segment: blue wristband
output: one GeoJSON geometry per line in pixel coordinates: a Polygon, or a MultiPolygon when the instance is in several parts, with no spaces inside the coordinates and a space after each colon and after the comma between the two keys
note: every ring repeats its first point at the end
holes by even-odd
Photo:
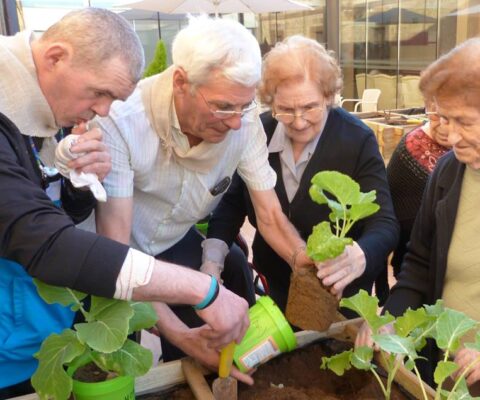
{"type": "Polygon", "coordinates": [[[212,274],[211,277],[211,283],[208,292],[205,297],[201,302],[196,305],[192,307],[197,310],[202,310],[204,309],[213,303],[217,297],[219,292],[219,285],[217,280],[212,274]]]}

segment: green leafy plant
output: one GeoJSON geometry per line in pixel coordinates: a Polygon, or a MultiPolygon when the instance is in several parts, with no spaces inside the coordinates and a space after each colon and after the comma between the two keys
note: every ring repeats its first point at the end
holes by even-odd
{"type": "Polygon", "coordinates": [[[143,78],[149,77],[156,74],[163,72],[167,67],[167,53],[165,44],[162,39],[157,42],[152,61],[149,64],[145,69],[143,76],[143,78]]]}
{"type": "Polygon", "coordinates": [[[342,254],[346,246],[352,243],[352,239],[346,236],[356,221],[368,217],[379,210],[380,206],[374,202],[376,198],[376,190],[365,193],[361,192],[359,184],[348,176],[336,171],[322,171],[313,176],[309,194],[313,201],[319,204],[326,204],[331,210],[329,217],[330,222],[324,221],[316,225],[307,241],[307,253],[314,261],[323,261],[334,258],[342,254]],[[331,223],[333,226],[333,233],[331,223]]]}
{"type": "MultiPolygon", "coordinates": [[[[414,371],[418,379],[424,398],[428,399],[425,387],[415,363],[420,357],[418,353],[425,345],[427,339],[433,339],[444,354],[443,359],[438,362],[434,374],[434,379],[437,386],[435,399],[472,399],[469,393],[465,379],[466,374],[480,361],[480,357],[470,364],[462,374],[457,378],[451,391],[444,390],[442,386],[446,379],[460,367],[449,358],[460,347],[460,339],[469,331],[477,327],[478,323],[463,313],[444,307],[441,299],[431,306],[426,305],[421,308],[414,310],[408,309],[402,316],[395,318],[387,312],[385,315],[377,315],[378,305],[378,299],[363,290],[352,297],[341,300],[340,305],[356,312],[367,322],[373,333],[372,340],[383,351],[379,354],[384,360],[388,375],[386,385],[382,381],[373,362],[373,349],[369,347],[360,347],[329,357],[322,358],[321,368],[330,369],[338,375],[342,375],[352,366],[358,369],[371,371],[380,385],[386,399],[390,399],[391,387],[396,373],[403,362],[407,368],[414,371]],[[379,329],[386,324],[393,324],[395,334],[380,333],[379,329]]],[[[466,343],[465,346],[480,351],[480,335],[477,334],[475,343],[466,343]]]]}
{"type": "Polygon", "coordinates": [[[49,304],[56,303],[69,307],[74,311],[80,311],[83,315],[86,322],[74,324],[74,329],[66,329],[59,334],[52,334],[44,340],[40,349],[34,356],[39,360],[39,365],[31,380],[32,385],[41,399],[54,399],[59,400],[68,399],[72,390],[72,378],[66,370],[69,366],[73,370],[92,362],[102,370],[117,375],[129,375],[134,377],[144,375],[152,367],[152,353],[135,342],[128,339],[128,335],[136,331],[152,327],[157,319],[156,313],[150,303],[130,302],[91,296],[91,305],[87,311],[83,302],[87,295],[83,293],[62,287],[51,286],[35,280],[39,295],[49,304]]]}

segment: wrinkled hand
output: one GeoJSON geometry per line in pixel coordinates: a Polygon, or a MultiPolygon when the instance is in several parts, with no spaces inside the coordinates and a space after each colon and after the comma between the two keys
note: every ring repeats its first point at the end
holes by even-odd
{"type": "MultiPolygon", "coordinates": [[[[364,321],[361,326],[357,334],[355,341],[355,346],[356,348],[364,346],[372,347],[379,352],[380,348],[376,346],[372,338],[372,331],[369,325],[364,321]]],[[[379,328],[378,333],[381,334],[394,334],[395,332],[393,324],[387,324],[379,328]]]]}
{"type": "Polygon", "coordinates": [[[317,269],[317,277],[322,281],[323,285],[330,288],[330,292],[339,299],[340,299],[346,286],[354,280],[362,275],[366,267],[366,263],[365,254],[356,241],[352,245],[346,246],[345,251],[339,256],[334,259],[328,260],[324,262],[315,262],[317,269]]]}
{"type": "Polygon", "coordinates": [[[238,296],[220,284],[218,297],[211,305],[204,309],[196,311],[199,316],[209,325],[209,329],[204,329],[201,334],[208,342],[210,347],[219,350],[232,341],[232,340],[239,344],[249,326],[248,309],[248,304],[245,299],[238,296]]]}
{"type": "MultiPolygon", "coordinates": [[[[180,342],[177,345],[180,349],[190,356],[196,359],[200,363],[214,372],[218,372],[219,360],[219,352],[209,346],[209,342],[202,333],[206,330],[210,330],[209,326],[205,325],[201,327],[189,329],[182,333],[180,342]]],[[[251,386],[254,382],[251,376],[241,372],[232,364],[231,372],[231,376],[251,386]]]]}
{"type": "Polygon", "coordinates": [[[220,264],[213,261],[207,260],[202,263],[200,270],[200,271],[207,274],[212,275],[221,283],[223,284],[223,280],[221,278],[221,273],[223,272],[224,266],[220,264]]]}
{"type": "Polygon", "coordinates": [[[480,380],[480,352],[473,349],[463,348],[458,351],[455,357],[454,361],[460,368],[453,374],[453,378],[456,379],[468,368],[468,366],[476,361],[476,362],[468,371],[465,376],[467,384],[469,386],[480,380]]]}
{"type": "Polygon", "coordinates": [[[102,141],[102,134],[99,128],[94,128],[87,131],[86,123],[83,123],[73,129],[72,133],[81,135],[75,144],[70,149],[73,154],[79,154],[78,158],[69,161],[68,166],[70,168],[87,173],[93,173],[97,175],[100,181],[102,181],[110,171],[112,166],[111,161],[111,157],[106,146],[102,141]]]}

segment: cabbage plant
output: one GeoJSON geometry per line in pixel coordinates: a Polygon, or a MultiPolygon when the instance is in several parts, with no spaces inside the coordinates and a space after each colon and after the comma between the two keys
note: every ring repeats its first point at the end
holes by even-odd
{"type": "Polygon", "coordinates": [[[150,303],[132,302],[91,296],[91,306],[87,309],[83,301],[87,294],[67,288],[48,285],[34,279],[39,295],[49,304],[57,303],[82,313],[86,322],[74,324],[74,329],[66,329],[59,334],[52,334],[44,340],[39,351],[34,355],[39,361],[38,367],[31,379],[31,383],[40,399],[48,399],[65,400],[69,398],[71,393],[73,384],[71,376],[67,373],[66,368],[70,367],[74,370],[91,362],[104,371],[118,375],[127,375],[135,377],[143,375],[152,367],[153,359],[151,351],[128,339],[128,335],[140,330],[152,327],[156,322],[158,316],[150,303]]]}
{"type": "Polygon", "coordinates": [[[314,261],[323,261],[334,258],[342,254],[346,246],[352,244],[352,239],[346,236],[354,223],[375,213],[381,208],[375,203],[376,195],[375,190],[365,193],[361,192],[359,184],[347,175],[334,171],[320,171],[312,179],[309,194],[313,201],[321,205],[326,204],[331,210],[329,217],[330,222],[324,221],[315,226],[307,241],[307,253],[314,261]]]}
{"type": "MultiPolygon", "coordinates": [[[[458,365],[449,359],[460,346],[460,339],[469,331],[478,327],[478,323],[463,313],[455,310],[444,307],[442,300],[438,300],[434,305],[426,305],[415,310],[407,309],[403,315],[395,318],[387,312],[383,315],[378,315],[378,298],[370,295],[363,289],[358,294],[340,301],[340,305],[356,312],[366,321],[372,330],[374,343],[382,350],[381,355],[384,359],[388,374],[386,385],[381,379],[373,362],[373,348],[364,346],[360,347],[329,357],[323,357],[321,368],[331,370],[338,375],[342,375],[353,366],[358,369],[371,371],[380,385],[386,399],[390,399],[391,386],[402,361],[406,368],[415,372],[425,400],[428,399],[422,379],[414,361],[420,358],[418,353],[426,344],[426,339],[433,339],[438,347],[443,351],[443,359],[438,362],[434,374],[434,379],[437,386],[435,399],[462,400],[472,399],[469,393],[465,377],[472,368],[480,362],[480,357],[473,361],[460,376],[458,376],[451,391],[444,390],[442,386],[446,379],[459,369],[458,365]],[[379,328],[389,323],[393,324],[395,334],[379,333],[379,328]]],[[[465,346],[480,351],[480,336],[478,332],[474,343],[466,343],[465,346]]]]}

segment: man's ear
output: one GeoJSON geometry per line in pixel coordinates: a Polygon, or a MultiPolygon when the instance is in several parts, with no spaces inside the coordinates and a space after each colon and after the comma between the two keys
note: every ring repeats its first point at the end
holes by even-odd
{"type": "Polygon", "coordinates": [[[173,90],[175,94],[179,95],[183,95],[188,92],[189,88],[189,84],[187,74],[181,67],[177,67],[173,73],[173,90]]]}
{"type": "Polygon", "coordinates": [[[44,53],[43,51],[44,64],[46,68],[52,70],[58,66],[59,62],[70,63],[73,57],[73,49],[69,44],[65,43],[52,43],[46,46],[44,53]]]}

